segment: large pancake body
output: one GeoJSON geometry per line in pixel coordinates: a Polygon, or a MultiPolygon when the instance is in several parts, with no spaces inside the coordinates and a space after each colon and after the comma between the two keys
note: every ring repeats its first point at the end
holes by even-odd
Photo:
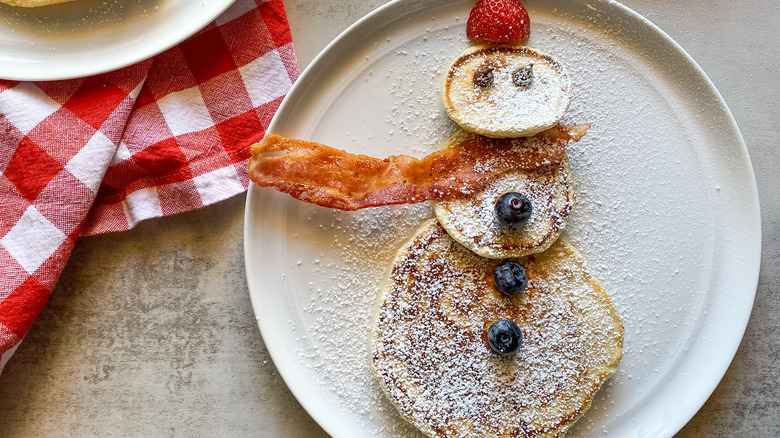
{"type": "Polygon", "coordinates": [[[529,286],[524,295],[511,297],[503,295],[492,285],[492,272],[498,261],[480,257],[456,243],[436,221],[432,220],[424,224],[417,233],[398,253],[386,288],[374,331],[373,346],[373,365],[381,386],[404,418],[432,437],[550,437],[562,435],[585,411],[603,382],[614,373],[622,355],[623,327],[611,300],[598,283],[587,271],[580,255],[571,245],[560,239],[547,252],[519,259],[528,272],[529,286]],[[515,355],[500,356],[489,350],[484,337],[488,324],[500,319],[509,319],[516,322],[523,333],[523,344],[515,355]]]}
{"type": "MultiPolygon", "coordinates": [[[[456,241],[483,257],[496,258],[517,257],[540,252],[548,249],[563,231],[574,203],[573,179],[567,157],[561,163],[527,171],[509,171],[493,179],[485,188],[469,197],[432,202],[436,216],[444,227],[456,241]],[[499,197],[508,192],[519,192],[531,201],[533,212],[529,221],[516,229],[499,224],[495,214],[495,204],[499,197]]],[[[458,132],[450,139],[444,147],[454,147],[468,136],[477,136],[463,132],[458,132]]],[[[526,142],[536,142],[535,137],[526,142]]],[[[539,147],[545,147],[542,143],[539,147]]]]}
{"type": "Polygon", "coordinates": [[[570,105],[570,81],[564,67],[551,56],[531,48],[520,46],[508,46],[476,45],[468,48],[451,65],[442,88],[442,99],[445,111],[455,122],[468,131],[491,137],[511,137],[530,136],[556,125],[570,105]],[[534,80],[529,86],[519,86],[512,82],[513,71],[533,63],[534,80]],[[474,77],[476,71],[491,67],[494,80],[490,87],[482,87],[475,84],[474,77]]]}

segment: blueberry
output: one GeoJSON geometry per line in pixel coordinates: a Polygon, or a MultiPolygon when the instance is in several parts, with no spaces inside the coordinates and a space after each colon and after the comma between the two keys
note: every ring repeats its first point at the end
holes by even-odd
{"type": "Polygon", "coordinates": [[[482,88],[487,88],[491,87],[494,83],[494,77],[493,68],[489,66],[485,66],[480,68],[476,70],[473,77],[474,83],[478,86],[482,88]]]}
{"type": "Polygon", "coordinates": [[[514,322],[507,320],[499,320],[490,325],[487,335],[489,346],[495,352],[503,355],[513,353],[519,348],[522,343],[522,333],[519,328],[514,322]]]}
{"type": "Polygon", "coordinates": [[[529,64],[524,67],[520,67],[512,73],[512,79],[513,83],[519,87],[526,87],[530,85],[533,81],[534,77],[533,68],[533,64],[529,64]]]}
{"type": "Polygon", "coordinates": [[[508,259],[501,262],[494,270],[494,279],[497,289],[503,293],[509,295],[516,295],[524,292],[528,284],[528,278],[524,267],[512,259],[508,259]]]}
{"type": "Polygon", "coordinates": [[[497,201],[495,205],[495,213],[498,221],[503,225],[511,227],[518,227],[528,222],[532,214],[532,203],[523,195],[516,192],[509,192],[502,195],[497,201]]]}

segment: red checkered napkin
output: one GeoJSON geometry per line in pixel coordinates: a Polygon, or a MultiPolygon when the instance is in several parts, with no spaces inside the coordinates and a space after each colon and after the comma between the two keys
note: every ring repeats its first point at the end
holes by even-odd
{"type": "Polygon", "coordinates": [[[0,81],[0,287],[0,370],[46,303],[78,236],[131,229],[140,220],[193,210],[245,191],[249,183],[246,171],[250,145],[261,138],[274,113],[298,73],[288,25],[282,0],[239,0],[217,20],[186,41],[148,61],[114,72],[76,80],[35,83],[0,81]]]}

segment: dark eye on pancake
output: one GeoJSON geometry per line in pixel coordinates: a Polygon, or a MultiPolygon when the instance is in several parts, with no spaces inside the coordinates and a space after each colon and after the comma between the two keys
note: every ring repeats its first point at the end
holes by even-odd
{"type": "Polygon", "coordinates": [[[473,80],[476,85],[481,88],[488,88],[494,85],[494,69],[489,66],[484,66],[477,69],[474,74],[473,80]]]}
{"type": "Polygon", "coordinates": [[[516,86],[521,87],[526,87],[530,85],[533,81],[534,77],[533,68],[532,62],[524,67],[520,67],[515,70],[512,74],[512,81],[516,86]]]}

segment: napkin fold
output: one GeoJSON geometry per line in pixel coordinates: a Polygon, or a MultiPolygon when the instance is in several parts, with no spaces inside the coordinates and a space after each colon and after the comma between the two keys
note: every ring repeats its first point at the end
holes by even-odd
{"type": "Polygon", "coordinates": [[[251,145],[262,137],[276,110],[299,73],[282,0],[238,0],[218,19],[182,43],[146,61],[112,72],[74,80],[42,82],[0,81],[0,297],[0,371],[43,308],[79,236],[127,230],[142,220],[198,209],[245,191],[249,183],[246,170],[251,145]]]}

